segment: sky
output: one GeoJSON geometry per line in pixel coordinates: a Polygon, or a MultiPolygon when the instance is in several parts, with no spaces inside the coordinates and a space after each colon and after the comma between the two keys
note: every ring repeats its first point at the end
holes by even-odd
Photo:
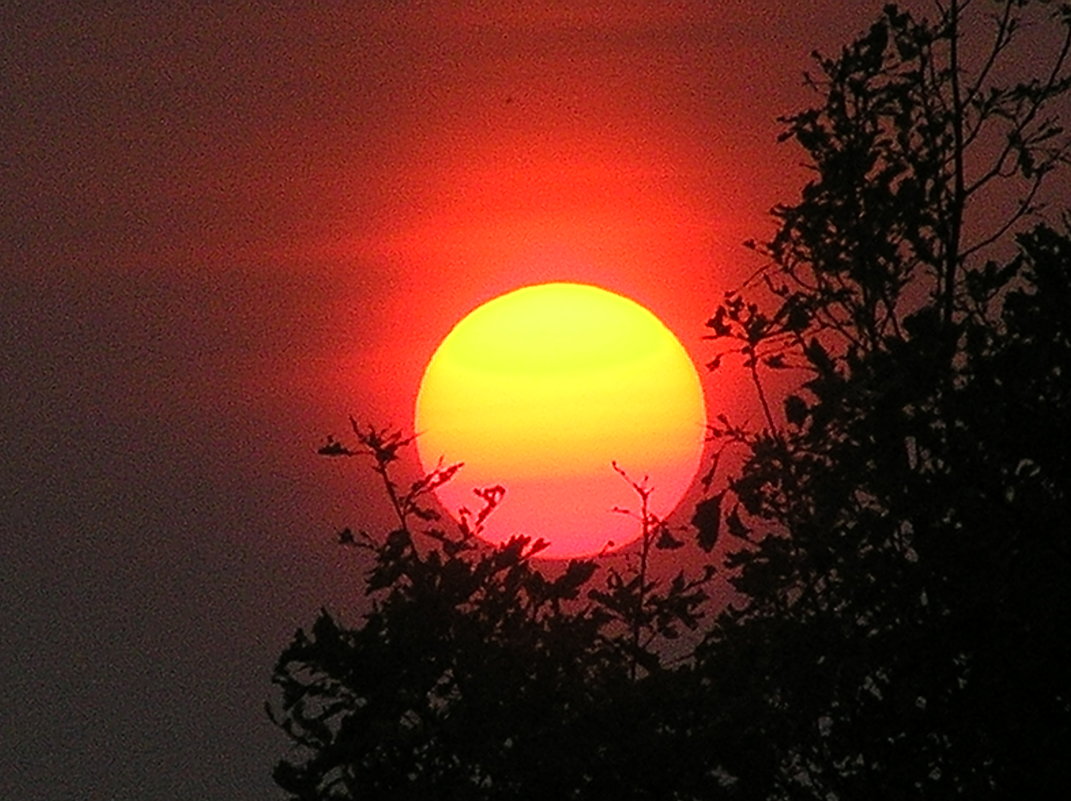
{"type": "MultiPolygon", "coordinates": [[[[704,361],[703,324],[725,290],[735,288],[757,265],[741,241],[770,233],[769,208],[794,199],[805,177],[798,149],[776,142],[777,118],[813,101],[800,80],[814,48],[832,53],[868,24],[882,4],[828,0],[635,3],[388,2],[303,4],[3,2],[0,158],[0,375],[0,610],[0,797],[25,800],[278,799],[269,772],[288,744],[265,718],[272,665],[295,631],[325,606],[356,623],[361,605],[361,566],[331,540],[341,526],[385,526],[385,502],[359,466],[316,457],[326,434],[345,435],[349,417],[408,430],[422,369],[451,326],[479,304],[514,287],[555,279],[594,283],[637,299],[667,323],[700,365],[704,361]]],[[[710,413],[743,404],[730,387],[703,379],[710,413]]]]}

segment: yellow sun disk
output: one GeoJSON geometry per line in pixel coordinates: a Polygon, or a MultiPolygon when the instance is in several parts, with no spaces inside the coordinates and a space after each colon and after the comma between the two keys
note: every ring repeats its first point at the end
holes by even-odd
{"type": "Polygon", "coordinates": [[[564,541],[569,527],[618,532],[619,545],[635,535],[621,534],[621,520],[601,521],[612,505],[635,505],[627,486],[611,471],[610,462],[615,460],[638,477],[650,473],[668,512],[694,476],[706,424],[701,391],[692,361],[671,332],[651,313],[631,301],[595,287],[573,284],[549,284],[521,289],[485,304],[460,322],[444,340],[428,365],[418,396],[416,420],[419,453],[426,468],[433,466],[441,455],[447,462],[464,461],[467,467],[439,495],[449,510],[472,502],[471,487],[499,483],[507,486],[507,501],[493,519],[498,526],[523,526],[523,531],[498,532],[495,541],[515,532],[564,541]],[[547,511],[547,503],[574,510],[570,519],[547,511]],[[582,508],[581,487],[585,485],[591,508],[582,508]],[[608,490],[594,489],[599,480],[608,482],[608,490]],[[520,504],[541,508],[527,513],[520,504]]]}

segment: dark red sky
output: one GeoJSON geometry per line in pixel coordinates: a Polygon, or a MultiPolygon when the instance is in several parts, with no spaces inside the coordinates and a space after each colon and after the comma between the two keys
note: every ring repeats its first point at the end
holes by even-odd
{"type": "MultiPolygon", "coordinates": [[[[629,295],[658,313],[701,361],[703,323],[719,297],[755,266],[739,242],[769,232],[768,207],[794,198],[803,176],[794,147],[776,144],[777,117],[809,101],[799,79],[813,47],[831,51],[867,24],[881,3],[733,1],[686,3],[483,3],[455,11],[446,3],[387,2],[299,6],[102,3],[91,12],[52,2],[3,3],[2,96],[0,363],[3,442],[0,574],[0,668],[6,692],[0,723],[0,796],[25,801],[275,797],[268,772],[285,744],[263,717],[271,664],[292,633],[323,604],[342,611],[356,608],[360,575],[329,539],[334,528],[381,519],[382,507],[367,481],[312,453],[327,432],[343,433],[348,413],[407,428],[422,366],[453,323],[481,302],[512,287],[553,278],[593,282],[629,295]]],[[[725,388],[706,382],[712,410],[730,402],[725,388]]]]}

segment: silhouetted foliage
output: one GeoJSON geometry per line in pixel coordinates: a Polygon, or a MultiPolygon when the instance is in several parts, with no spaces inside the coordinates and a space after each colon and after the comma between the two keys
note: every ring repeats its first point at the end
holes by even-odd
{"type": "Polygon", "coordinates": [[[454,532],[425,501],[432,490],[454,475],[458,465],[444,466],[405,488],[395,481],[391,469],[409,438],[354,423],[355,448],[331,440],[319,451],[327,456],[370,457],[394,510],[398,526],[382,538],[346,529],[338,536],[341,544],[370,551],[373,559],[365,584],[373,606],[357,629],[345,628],[327,610],[282,653],[273,679],[281,689],[281,702],[268,710],[297,746],[297,757],[277,765],[275,781],[297,799],[356,798],[561,798],[619,796],[646,790],[655,798],[667,761],[652,771],[647,761],[657,752],[671,753],[648,708],[654,696],[641,688],[664,668],[659,643],[697,627],[711,569],[690,580],[681,573],[665,584],[645,576],[649,550],[675,538],[664,524],[646,511],[647,488],[634,484],[641,501],[642,558],[630,569],[609,568],[601,585],[594,582],[595,560],[572,560],[550,578],[531,562],[545,544],[519,536],[496,548],[477,545],[482,523],[504,495],[500,487],[475,492],[483,507],[465,514],[454,532]],[[622,730],[632,734],[622,741],[606,735],[622,730]]]}
{"type": "Polygon", "coordinates": [[[748,243],[769,261],[747,286],[728,294],[707,323],[716,351],[710,369],[737,355],[755,388],[764,423],[757,431],[719,415],[710,430],[717,450],[743,449],[741,468],[696,507],[690,539],[647,513],[647,485],[635,481],[640,544],[626,561],[577,560],[551,570],[532,562],[542,543],[520,536],[500,547],[481,546],[478,534],[505,490],[482,489],[458,528],[444,523],[426,500],[458,467],[447,465],[404,487],[391,472],[406,437],[353,424],[356,448],[329,439],[321,454],[370,458],[396,514],[397,527],[382,538],[345,528],[338,540],[373,557],[366,584],[372,608],[355,629],[326,612],[281,655],[274,677],[282,699],[268,710],[296,745],[295,754],[277,766],[275,779],[294,799],[421,798],[801,799],[1063,797],[1071,787],[1071,587],[1068,534],[1071,457],[1071,231],[1037,220],[1043,181],[1067,159],[1068,141],[1052,109],[1068,98],[1071,7],[1015,1],[988,4],[990,49],[964,57],[963,6],[954,2],[929,23],[891,7],[836,59],[817,56],[820,105],[784,119],[786,134],[803,148],[815,173],[796,204],[776,207],[777,230],[767,243],[748,243]],[[1065,37],[1041,76],[1003,85],[995,81],[1030,16],[1047,17],[1065,37]],[[707,587],[717,568],[737,592],[730,604],[712,609],[707,587]],[[665,550],[693,568],[655,577],[649,560],[665,550]]]}
{"type": "MultiPolygon", "coordinates": [[[[1071,279],[1071,240],[1044,225],[1017,237],[1019,254],[1004,266],[984,258],[988,248],[1032,214],[1042,178],[1067,157],[1067,141],[1046,105],[1066,93],[1067,39],[1050,74],[1006,89],[987,85],[988,62],[970,74],[957,63],[957,5],[932,26],[891,8],[838,59],[819,59],[824,105],[787,118],[787,133],[806,149],[816,170],[799,203],[774,210],[781,227],[769,243],[753,246],[771,259],[760,279],[779,301],[769,314],[732,292],[710,321],[713,337],[741,352],[761,394],[759,368],[793,365],[808,376],[783,402],[783,425],[762,395],[767,427],[760,432],[715,431],[748,447],[748,458],[730,487],[748,517],[741,548],[728,557],[745,604],[724,612],[698,652],[699,669],[745,696],[760,759],[748,797],[1040,797],[1068,784],[1066,763],[1071,719],[1066,631],[1071,619],[1066,535],[1071,372],[1066,301],[1071,279]],[[989,200],[989,230],[968,213],[991,182],[1005,178],[1022,192],[1001,215],[989,200]]],[[[996,7],[994,57],[998,60],[1016,29],[1019,3],[996,7]]]]}

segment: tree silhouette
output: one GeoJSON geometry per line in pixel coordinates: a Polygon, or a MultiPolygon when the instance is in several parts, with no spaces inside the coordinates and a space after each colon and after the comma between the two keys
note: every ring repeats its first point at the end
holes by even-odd
{"type": "Polygon", "coordinates": [[[728,293],[709,321],[713,370],[727,358],[739,357],[755,388],[764,424],[755,431],[720,416],[710,432],[718,447],[742,449],[742,467],[696,508],[690,544],[646,511],[646,486],[635,482],[642,538],[630,561],[575,560],[552,572],[531,561],[542,545],[521,536],[496,549],[478,544],[480,527],[503,496],[501,487],[480,490],[455,531],[425,501],[457,468],[443,467],[406,486],[392,474],[404,436],[354,424],[355,448],[330,440],[322,454],[370,458],[396,515],[396,528],[384,537],[344,530],[339,541],[373,556],[366,584],[373,608],[354,629],[325,612],[282,653],[273,676],[282,697],[268,709],[296,746],[274,775],[292,798],[561,798],[778,799],[1062,797],[1071,786],[1071,689],[1068,477],[1071,473],[1071,232],[1037,220],[1044,181],[1067,159],[1068,143],[1055,112],[1068,95],[1071,7],[1013,0],[988,5],[986,50],[965,54],[966,3],[952,2],[928,22],[888,6],[870,29],[835,58],[817,56],[820,105],[784,119],[785,136],[803,147],[814,172],[798,203],[773,210],[779,228],[769,242],[749,244],[769,262],[745,288],[728,293]],[[999,83],[1023,30],[1044,20],[1064,37],[1040,75],[999,83]],[[648,568],[653,551],[685,549],[696,572],[657,577],[648,568]],[[728,576],[737,595],[727,607],[713,608],[704,588],[717,568],[728,576]],[[684,647],[680,634],[691,631],[698,645],[684,647]]]}
{"type": "MultiPolygon", "coordinates": [[[[1069,392],[1066,308],[1071,252],[1067,236],[1044,226],[1018,237],[1019,255],[1001,267],[985,253],[1034,212],[1041,181],[1067,157],[1067,140],[1047,109],[1067,91],[1067,37],[1047,75],[1002,89],[987,82],[1019,26],[1020,3],[1005,3],[996,17],[993,49],[972,74],[959,63],[961,12],[956,3],[933,25],[891,8],[837,59],[819,59],[824,104],[786,119],[788,133],[807,150],[816,173],[798,204],[775,209],[780,228],[769,244],[753,245],[771,260],[760,279],[779,302],[769,315],[732,293],[709,322],[715,338],[741,354],[761,393],[759,369],[799,367],[809,376],[783,403],[784,426],[762,394],[767,428],[750,433],[723,423],[714,434],[746,444],[749,457],[730,487],[740,503],[730,511],[741,548],[728,559],[746,605],[724,612],[699,652],[701,670],[747,689],[754,743],[765,753],[756,797],[1044,796],[1046,788],[1067,785],[1069,704],[1065,631],[1069,622],[1067,522],[1069,392]],[[986,229],[970,213],[993,182],[1006,179],[1022,192],[986,229]]],[[[1056,14],[1070,37],[1069,9],[1056,14]]]]}
{"type": "MultiPolygon", "coordinates": [[[[358,629],[347,629],[323,610],[308,634],[301,630],[280,658],[273,680],[281,687],[280,712],[270,705],[268,711],[298,747],[297,757],[276,766],[275,781],[295,798],[569,798],[627,794],[649,786],[656,795],[665,760],[656,771],[643,767],[661,747],[654,717],[641,714],[651,698],[638,687],[664,671],[656,641],[676,634],[678,626],[696,627],[708,570],[695,580],[675,579],[664,589],[645,577],[644,563],[627,571],[609,570],[602,589],[589,586],[597,567],[594,560],[573,560],[549,579],[530,560],[545,546],[520,535],[495,549],[477,546],[481,526],[503,495],[499,487],[476,491],[482,508],[464,512],[458,530],[450,531],[424,499],[457,471],[458,465],[441,468],[404,488],[395,481],[391,470],[408,438],[352,423],[358,447],[351,449],[332,439],[320,451],[327,456],[369,456],[395,512],[397,527],[383,538],[345,529],[338,538],[346,546],[370,550],[374,560],[365,585],[374,605],[358,629]],[[626,740],[606,736],[614,731],[632,731],[626,740]]],[[[643,504],[643,554],[668,534],[661,522],[648,515],[643,504]]]]}

